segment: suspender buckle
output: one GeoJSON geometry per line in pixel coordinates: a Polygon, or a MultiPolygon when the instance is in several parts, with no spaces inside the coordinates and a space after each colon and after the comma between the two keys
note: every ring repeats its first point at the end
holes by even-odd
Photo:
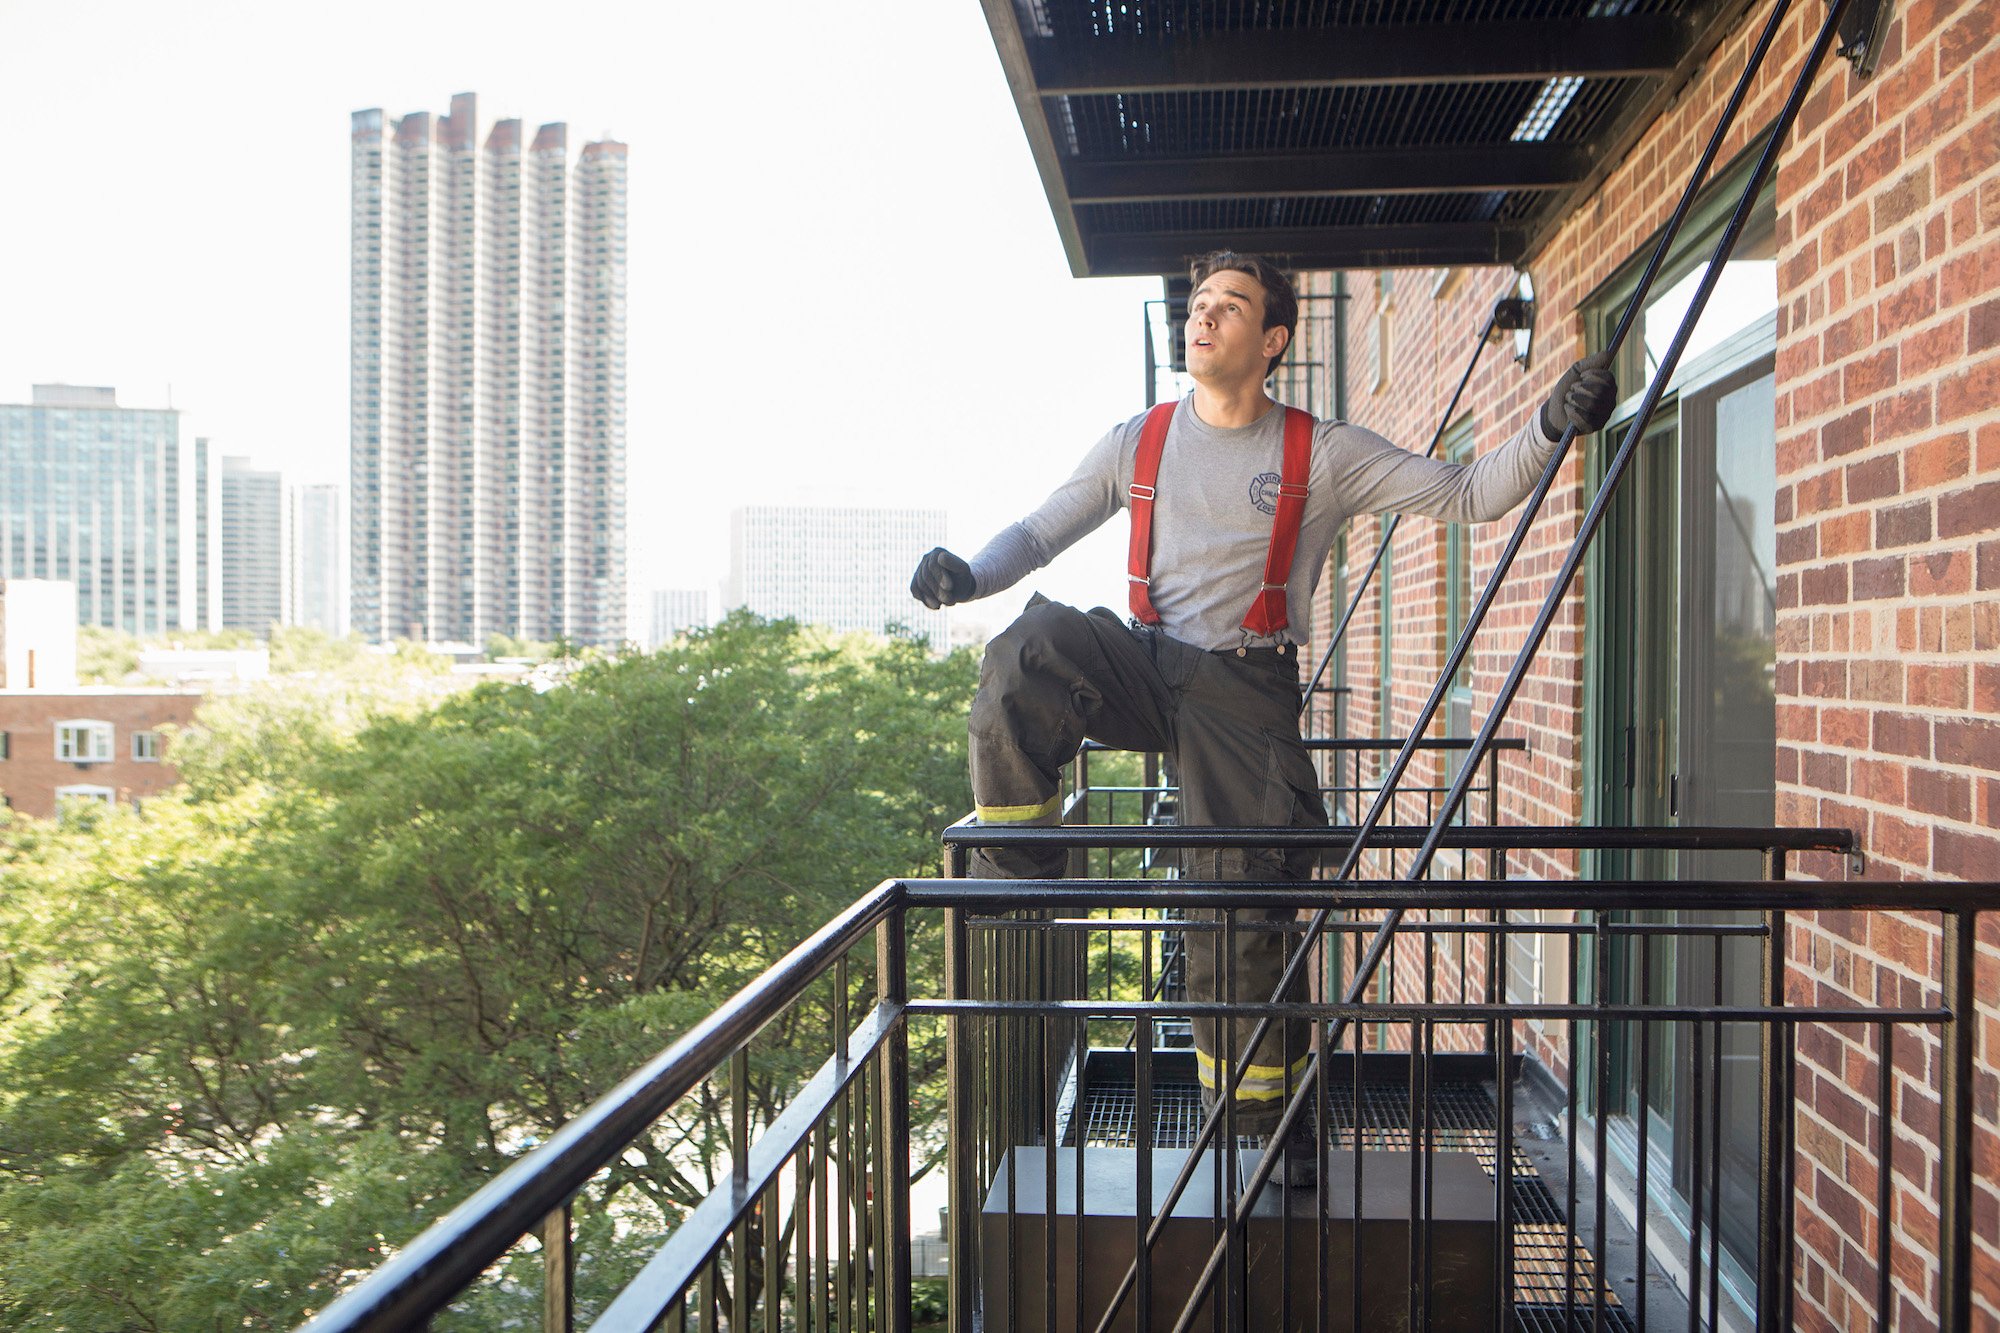
{"type": "Polygon", "coordinates": [[[1150,586],[1150,581],[1149,577],[1135,574],[1128,574],[1128,582],[1150,586]]]}
{"type": "Polygon", "coordinates": [[[1156,497],[1156,490],[1154,486],[1134,483],[1128,489],[1129,498],[1151,502],[1156,497]]]}

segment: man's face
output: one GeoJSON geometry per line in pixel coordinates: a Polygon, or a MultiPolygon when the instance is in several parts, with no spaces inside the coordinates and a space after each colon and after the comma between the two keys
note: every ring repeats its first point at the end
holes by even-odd
{"type": "Polygon", "coordinates": [[[1187,325],[1187,354],[1189,371],[1197,380],[1231,382],[1264,380],[1269,360],[1285,347],[1287,335],[1283,328],[1264,329],[1265,288],[1254,276],[1237,270],[1219,270],[1211,274],[1191,295],[1187,325]]]}

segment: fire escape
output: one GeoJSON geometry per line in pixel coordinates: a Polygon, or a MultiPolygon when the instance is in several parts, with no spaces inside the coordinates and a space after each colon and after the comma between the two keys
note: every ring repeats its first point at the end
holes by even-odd
{"type": "MultiPolygon", "coordinates": [[[[1970,1326],[1974,947],[1981,913],[2000,910],[2000,884],[1827,884],[1787,878],[1800,853],[1861,854],[1846,829],[1754,827],[1536,827],[1502,822],[1500,794],[1525,745],[1507,732],[1506,711],[1620,474],[1617,462],[1479,734],[1438,740],[1429,727],[1542,502],[1558,453],[1408,736],[1349,737],[1320,675],[1301,699],[1334,826],[1284,830],[1181,827],[1160,756],[1078,755],[1060,829],[949,829],[946,878],[881,883],[606,1098],[504,1173],[322,1314],[317,1330],[422,1328],[517,1245],[543,1255],[546,1329],[573,1327],[576,1193],[685,1098],[723,1090],[730,1173],[592,1319],[593,1330],[912,1329],[916,1162],[935,1159],[948,1185],[940,1228],[953,1333],[1027,1330],[1792,1328],[1797,1249],[1795,1105],[1801,1045],[1837,1030],[1874,1054],[1849,1082],[1868,1115],[1934,1125],[1936,1237],[1926,1248],[1875,1227],[1884,1327],[1892,1270],[1934,1293],[1942,1327],[1970,1326]],[[1187,1025],[1198,1011],[1310,1019],[1318,1047],[1285,1106],[1319,1125],[1320,1177],[1311,1190],[1274,1185],[1264,1143],[1202,1106],[1187,1025]],[[1938,923],[1937,967],[1894,1009],[1787,993],[1799,913],[1921,914],[1938,923]],[[1204,1007],[1180,986],[1179,952],[1196,933],[1285,932],[1306,1000],[1236,993],[1204,1007]],[[769,1123],[753,1123],[746,1091],[758,1033],[811,1004],[832,1013],[822,1061],[769,1123]],[[1174,872],[1184,848],[1306,846],[1322,852],[1322,876],[1307,883],[1195,882],[1174,872]],[[1753,878],[1549,877],[1547,857],[1751,855],[1753,878]],[[1013,841],[1068,847],[1070,877],[1041,883],[965,879],[966,852],[1013,841]],[[1232,914],[1278,900],[1300,914],[1282,925],[1232,914]],[[1936,1086],[1894,1077],[1905,1058],[1936,1062],[1936,1086]]],[[[987,0],[987,15],[1076,273],[1163,273],[1216,243],[1289,256],[1299,270],[1511,263],[1534,251],[1742,16],[1740,5],[1674,0],[1401,0],[1366,8],[1155,3],[987,0]]],[[[1769,143],[1780,142],[1837,34],[1860,52],[1872,17],[1832,5],[1817,47],[1789,58],[1796,82],[1769,143]]],[[[1148,316],[1148,394],[1172,361],[1173,318],[1148,316]]],[[[1877,1219],[1889,1218],[1897,1145],[1885,1129],[1877,1146],[1877,1219]]],[[[1328,636],[1337,642],[1376,567],[1355,562],[1353,599],[1328,636]]],[[[1507,301],[1473,345],[1533,317],[1507,301]]]]}

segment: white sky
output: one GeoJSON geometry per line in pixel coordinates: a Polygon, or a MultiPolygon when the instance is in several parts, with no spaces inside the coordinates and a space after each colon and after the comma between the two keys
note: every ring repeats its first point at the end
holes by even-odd
{"type": "MultiPolygon", "coordinates": [[[[952,544],[967,554],[1046,495],[1107,426],[1143,408],[1141,305],[1157,281],[1071,279],[979,5],[972,0],[888,0],[854,7],[785,0],[751,6],[353,0],[337,6],[156,0],[0,0],[0,124],[8,127],[7,186],[0,196],[0,401],[23,401],[36,382],[114,385],[126,406],[179,406],[186,430],[302,481],[347,481],[348,126],[353,109],[445,112],[453,92],[479,93],[481,120],[567,121],[573,149],[606,133],[630,143],[629,502],[633,587],[712,587],[726,570],[728,509],[751,500],[850,497],[947,508],[952,544]]],[[[1112,523],[1032,582],[1062,600],[1123,602],[1121,535],[1112,523]]],[[[1026,586],[972,612],[1002,624],[1026,596],[1026,586]]]]}

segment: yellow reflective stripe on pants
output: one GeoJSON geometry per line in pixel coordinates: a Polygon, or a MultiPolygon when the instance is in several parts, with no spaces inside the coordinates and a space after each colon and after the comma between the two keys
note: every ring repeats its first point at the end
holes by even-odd
{"type": "MultiPolygon", "coordinates": [[[[1301,1056],[1288,1070],[1283,1066],[1251,1064],[1247,1067],[1235,1093],[1236,1100],[1267,1101],[1283,1097],[1288,1086],[1295,1086],[1311,1056],[1301,1056]]],[[[1204,1052],[1196,1050],[1198,1075],[1201,1086],[1212,1089],[1220,1087],[1215,1059],[1204,1052]]]]}
{"type": "Polygon", "coordinates": [[[1060,792],[1040,803],[1031,805],[993,806],[975,806],[975,813],[980,822],[987,824],[1024,822],[1053,816],[1057,812],[1060,802],[1060,792]]]}

